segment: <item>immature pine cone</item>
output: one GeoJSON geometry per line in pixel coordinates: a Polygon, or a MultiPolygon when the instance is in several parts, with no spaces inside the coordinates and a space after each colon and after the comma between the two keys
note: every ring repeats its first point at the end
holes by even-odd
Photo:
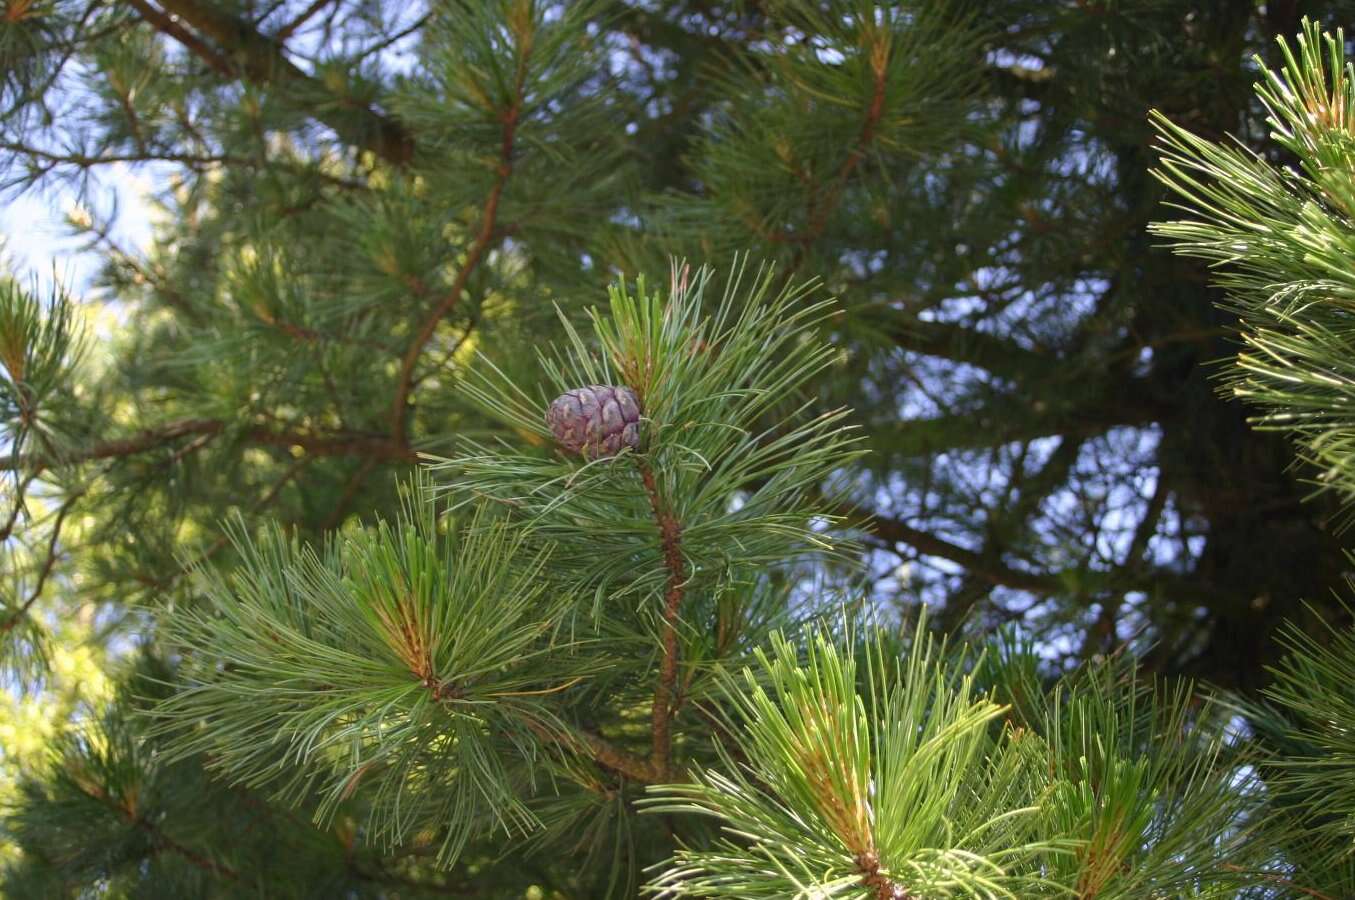
{"type": "Polygon", "coordinates": [[[636,396],[630,388],[602,385],[593,385],[569,391],[552,401],[546,418],[547,424],[562,446],[572,452],[581,452],[588,460],[614,456],[624,448],[638,446],[640,411],[636,396]]]}

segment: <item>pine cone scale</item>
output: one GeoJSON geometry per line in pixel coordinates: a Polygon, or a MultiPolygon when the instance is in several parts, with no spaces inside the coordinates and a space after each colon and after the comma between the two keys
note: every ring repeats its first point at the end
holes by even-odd
{"type": "Polygon", "coordinates": [[[571,452],[578,452],[590,459],[600,459],[616,455],[625,448],[638,446],[640,410],[636,396],[630,388],[605,385],[591,385],[566,392],[551,403],[546,418],[547,424],[561,445],[571,452]]]}

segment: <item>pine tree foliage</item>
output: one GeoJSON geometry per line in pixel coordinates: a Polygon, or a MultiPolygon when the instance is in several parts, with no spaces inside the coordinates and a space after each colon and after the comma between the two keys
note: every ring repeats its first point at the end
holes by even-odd
{"type": "MultiPolygon", "coordinates": [[[[58,290],[42,303],[34,290],[26,290],[11,279],[0,279],[0,416],[10,461],[17,461],[31,448],[59,448],[71,423],[67,419],[73,374],[81,358],[81,336],[73,317],[69,298],[58,290]]],[[[60,499],[59,480],[39,481],[40,471],[20,472],[17,466],[0,488],[0,496],[5,500],[6,517],[0,524],[0,565],[7,574],[0,588],[0,659],[19,676],[19,687],[46,668],[47,629],[35,626],[29,613],[42,598],[56,563],[56,545],[72,503],[81,491],[78,480],[67,487],[67,497],[60,499]],[[47,509],[30,509],[26,501],[31,493],[45,495],[34,501],[47,509]],[[54,496],[61,500],[54,506],[50,502],[54,496]]]]}
{"type": "Polygon", "coordinates": [[[1355,207],[1355,183],[1350,174],[1355,128],[1355,79],[1344,56],[1344,34],[1320,34],[1317,24],[1307,21],[1295,52],[1281,41],[1286,66],[1278,72],[1267,69],[1256,93],[1268,111],[1272,137],[1299,165],[1280,167],[1246,149],[1213,143],[1157,117],[1165,144],[1159,176],[1186,200],[1198,218],[1156,226],[1155,232],[1171,239],[1178,252],[1205,258],[1216,266],[1218,282],[1241,319],[1246,348],[1238,357],[1239,374],[1233,379],[1232,393],[1266,409],[1257,426],[1288,431],[1298,440],[1305,456],[1321,469],[1321,479],[1348,500],[1355,496],[1355,473],[1349,469],[1355,425],[1348,410],[1351,379],[1349,304],[1355,288],[1349,218],[1355,207]]]}
{"type": "MultiPolygon", "coordinates": [[[[593,853],[612,860],[602,873],[579,871],[580,845],[550,876],[578,895],[633,892],[641,864],[655,865],[650,890],[677,896],[1015,897],[1072,892],[1101,897],[1142,896],[1146,890],[1232,897],[1262,867],[1247,867],[1245,762],[1224,753],[1224,722],[1188,690],[1157,695],[1122,668],[1082,673],[1049,690],[1030,650],[972,664],[933,649],[924,627],[909,645],[811,629],[793,643],[785,630],[832,598],[799,590],[796,558],[825,547],[815,490],[859,452],[839,414],[797,419],[795,394],[826,356],[811,325],[832,307],[806,303],[770,269],[733,271],[719,300],[706,296],[713,274],[674,267],[668,291],[617,284],[590,340],[570,330],[565,347],[541,358],[556,388],[578,382],[622,382],[640,397],[645,414],[642,442],[608,459],[475,446],[438,464],[450,481],[416,480],[396,521],[347,530],[319,549],[272,529],[252,537],[237,525],[235,569],[195,568],[205,602],[169,616],[165,636],[183,662],[158,676],[153,709],[137,714],[116,703],[95,733],[64,752],[56,779],[33,779],[6,826],[35,860],[59,860],[66,877],[143,877],[136,853],[160,855],[180,874],[149,877],[197,894],[209,889],[173,879],[216,875],[241,891],[241,856],[219,861],[198,849],[196,825],[147,841],[141,812],[119,799],[162,770],[208,781],[227,805],[257,793],[282,815],[307,816],[309,841],[339,829],[388,876],[406,854],[428,853],[416,885],[481,884],[492,895],[514,895],[504,861],[584,832],[593,853]],[[113,797],[121,810],[94,833],[68,813],[66,774],[88,762],[97,771],[84,795],[113,797]],[[60,849],[75,836],[98,857],[78,864],[60,849]],[[666,828],[682,846],[669,865],[660,862],[666,828]],[[159,724],[144,734],[126,724],[149,715],[159,724]],[[499,842],[500,860],[483,860],[483,841],[499,842]],[[714,816],[723,838],[701,823],[714,816]]],[[[476,391],[529,442],[544,443],[543,406],[490,367],[476,391]]],[[[167,808],[156,822],[179,823],[183,812],[167,808]]]]}
{"type": "Polygon", "coordinates": [[[161,714],[190,727],[178,744],[182,752],[212,758],[210,768],[234,783],[273,790],[285,801],[320,795],[319,815],[327,821],[360,786],[373,797],[367,834],[394,845],[430,830],[442,834],[438,861],[452,862],[474,829],[521,833],[534,824],[502,760],[523,755],[533,725],[543,730],[561,727],[538,698],[581,678],[587,665],[559,635],[567,595],[544,598],[543,556],[524,559],[517,543],[501,529],[474,529],[470,535],[440,535],[427,504],[412,502],[400,521],[349,535],[321,553],[298,547],[276,532],[245,548],[240,572],[205,589],[212,602],[202,614],[186,613],[172,627],[176,639],[194,650],[178,674],[187,686],[166,703],[161,714]]]}
{"type": "Polygon", "coordinates": [[[52,745],[49,764],[20,783],[14,814],[6,820],[7,837],[25,849],[20,864],[5,872],[6,897],[60,897],[96,890],[108,895],[164,898],[251,896],[284,897],[354,896],[382,898],[394,890],[412,896],[434,896],[442,886],[433,881],[426,894],[393,863],[355,843],[357,830],[351,818],[341,819],[331,830],[316,830],[296,814],[269,807],[259,794],[223,783],[205,771],[200,758],[170,758],[162,741],[149,739],[137,719],[150,703],[165,697],[170,668],[146,658],[127,677],[122,692],[105,711],[91,716],[52,745]]]}
{"type": "MultiPolygon", "coordinates": [[[[681,707],[703,695],[702,672],[761,637],[744,605],[766,601],[768,572],[825,543],[804,494],[853,459],[853,440],[839,413],[810,418],[802,426],[758,431],[767,411],[793,396],[829,353],[810,331],[826,304],[792,304],[802,293],[788,288],[770,297],[777,275],[765,267],[745,286],[738,268],[712,311],[704,303],[711,271],[674,270],[672,292],[616,286],[609,317],[594,313],[595,341],[574,334],[566,351],[546,361],[555,389],[578,383],[623,383],[635,391],[646,413],[640,450],[604,460],[478,447],[441,465],[456,475],[441,491],[456,498],[447,514],[436,513],[430,484],[415,484],[400,520],[344,535],[325,550],[310,550],[274,531],[255,542],[238,534],[240,567],[228,577],[202,570],[208,606],[176,615],[167,628],[184,655],[181,689],[160,710],[181,753],[204,758],[229,781],[293,803],[318,795],[317,816],[325,822],[353,796],[368,801],[367,836],[396,848],[428,833],[438,834],[438,863],[451,866],[471,839],[499,831],[520,838],[544,828],[532,800],[554,791],[551,764],[578,766],[577,756],[637,782],[662,780],[674,773],[673,744],[701,740],[673,724],[681,707]],[[638,748],[626,721],[650,706],[650,733],[638,748]],[[605,708],[622,714],[610,728],[598,716],[605,708]]],[[[527,439],[544,444],[543,408],[492,370],[476,394],[527,439]]]]}
{"type": "Polygon", "coordinates": [[[745,668],[744,684],[730,686],[730,702],[746,737],[738,743],[744,764],[725,756],[720,769],[698,772],[692,784],[666,787],[650,809],[718,815],[729,838],[713,847],[680,850],[675,866],[662,874],[656,884],[674,896],[792,897],[814,895],[853,897],[1019,896],[1042,883],[1030,876],[1056,847],[1039,843],[1038,815],[1041,798],[1030,751],[1038,736],[992,738],[1003,708],[976,693],[968,677],[956,681],[926,647],[915,648],[906,661],[907,671],[893,671],[879,644],[867,645],[866,698],[859,695],[856,662],[821,631],[811,637],[806,659],[781,635],[773,635],[770,652],[755,651],[761,679],[745,668]]]}
{"type": "MultiPolygon", "coordinates": [[[[1304,684],[1345,671],[1318,622],[1347,615],[1324,594],[1347,567],[1329,496],[1313,500],[1282,439],[1253,434],[1207,378],[1237,316],[1256,343],[1241,380],[1340,483],[1339,397],[1320,368],[1286,370],[1299,339],[1338,357],[1344,247],[1346,95],[1324,87],[1344,62],[1313,30],[1253,102],[1251,53],[1298,29],[1294,3],[909,2],[395,3],[343,0],[12,0],[0,9],[0,188],[70,192],[69,228],[104,264],[80,303],[5,283],[0,310],[4,677],[35,702],[61,692],[71,638],[133,666],[113,701],[51,707],[70,732],[0,796],[4,892],[22,896],[633,896],[638,890],[720,896],[1343,896],[1351,893],[1343,810],[1315,816],[1338,772],[1342,694],[1304,684]],[[1151,105],[1178,123],[1168,181],[1195,191],[1217,173],[1236,195],[1205,200],[1265,220],[1194,248],[1238,279],[1232,313],[1216,313],[1199,262],[1161,251],[1144,232],[1164,190],[1149,177],[1151,105]],[[561,454],[541,418],[554,394],[588,384],[626,385],[643,401],[642,443],[611,459],[561,454]],[[1286,617],[1302,653],[1280,671],[1271,706],[1243,705],[1265,747],[1241,740],[1225,706],[1133,667],[1258,690],[1286,617]],[[101,174],[127,167],[155,183],[152,239],[132,247],[99,194],[101,174]],[[662,272],[672,254],[726,263],[746,247],[778,267],[617,284],[604,312],[585,310],[621,272],[662,272]],[[964,634],[976,646],[956,660],[907,625],[925,605],[931,629],[964,634]],[[1257,152],[1234,172],[1193,134],[1236,134],[1257,152]],[[985,644],[1004,622],[1038,641],[1043,655],[985,644]],[[79,348],[77,324],[104,315],[97,352],[79,348]],[[1264,141],[1268,105],[1280,142],[1264,141]]],[[[1310,3],[1324,22],[1349,17],[1345,2],[1310,3]]]]}
{"type": "MultiPolygon", "coordinates": [[[[1158,116],[1162,145],[1161,179],[1176,191],[1191,219],[1160,224],[1155,230],[1172,241],[1177,251],[1209,260],[1242,324],[1242,347],[1226,381],[1229,391],[1261,408],[1255,425],[1290,434],[1301,457],[1316,466],[1318,490],[1336,492],[1347,507],[1355,495],[1351,450],[1353,443],[1351,347],[1355,345],[1349,311],[1355,256],[1350,215],[1355,194],[1355,68],[1347,61],[1344,34],[1322,33],[1316,23],[1306,21],[1294,47],[1281,40],[1283,68],[1264,71],[1256,92],[1268,111],[1272,140],[1285,151],[1285,166],[1239,147],[1209,141],[1158,116]]],[[[1354,890],[1355,801],[1348,789],[1353,768],[1349,738],[1355,715],[1351,676],[1355,669],[1355,641],[1347,627],[1329,626],[1316,636],[1290,626],[1283,637],[1290,652],[1274,671],[1275,681],[1265,692],[1268,702],[1246,706],[1259,743],[1271,753],[1262,769],[1267,783],[1269,821],[1277,844],[1285,847],[1300,880],[1329,896],[1343,896],[1354,890]]]]}
{"type": "Polygon", "coordinates": [[[680,588],[689,595],[722,583],[754,580],[759,572],[796,559],[810,549],[831,549],[826,517],[807,513],[828,479],[842,472],[860,452],[843,410],[807,415],[806,382],[830,364],[835,351],[812,335],[833,308],[831,300],[806,301],[807,287],[776,287],[783,279],[767,265],[752,273],[739,263],[716,300],[706,297],[713,272],[674,268],[669,293],[640,281],[612,288],[609,316],[592,311],[595,343],[570,330],[567,349],[543,358],[545,392],[532,396],[513,385],[493,363],[470,374],[462,390],[488,413],[499,417],[520,436],[538,443],[553,440],[541,416],[551,394],[582,384],[625,384],[635,391],[642,411],[645,433],[639,453],[618,460],[548,459],[483,447],[433,467],[449,473],[446,487],[461,503],[490,498],[559,549],[554,568],[578,568],[579,588],[626,605],[628,592],[680,588]],[[617,572],[617,557],[634,561],[632,570],[617,572]]]}
{"type": "Polygon", "coordinates": [[[740,738],[737,758],[723,753],[718,767],[697,772],[691,784],[662,786],[646,807],[718,817],[726,837],[712,846],[683,848],[653,885],[663,896],[910,898],[914,897],[1143,896],[1233,897],[1266,882],[1245,822],[1251,807],[1243,760],[1227,749],[1225,708],[1188,690],[1142,683],[1123,660],[1075,672],[1050,685],[1030,649],[998,644],[976,661],[943,652],[922,636],[903,649],[878,632],[845,647],[821,630],[809,633],[804,652],[780,635],[726,688],[740,738]]]}

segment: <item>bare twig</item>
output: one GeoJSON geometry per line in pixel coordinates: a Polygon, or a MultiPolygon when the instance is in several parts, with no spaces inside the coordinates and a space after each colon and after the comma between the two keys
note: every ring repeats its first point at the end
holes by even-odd
{"type": "Polygon", "coordinates": [[[129,5],[135,9],[142,19],[162,33],[174,39],[220,74],[229,78],[237,77],[235,68],[227,58],[219,53],[196,35],[181,25],[172,17],[145,0],[128,0],[129,5]]]}

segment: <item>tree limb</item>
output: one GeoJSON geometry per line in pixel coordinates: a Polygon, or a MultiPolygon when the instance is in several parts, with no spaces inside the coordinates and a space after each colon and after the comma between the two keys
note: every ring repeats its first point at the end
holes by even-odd
{"type": "Polygon", "coordinates": [[[681,549],[682,527],[659,492],[654,474],[648,463],[637,457],[637,464],[659,530],[665,564],[668,574],[664,598],[662,642],[663,652],[651,713],[653,743],[651,765],[656,775],[662,780],[669,780],[671,767],[671,723],[674,688],[677,675],[679,650],[677,635],[677,625],[687,577],[686,568],[681,549]]]}
{"type": "MultiPolygon", "coordinates": [[[[290,61],[281,42],[258,31],[248,23],[213,5],[192,0],[161,0],[163,13],[145,0],[129,0],[145,21],[179,42],[226,77],[243,77],[256,83],[290,85],[314,96],[334,100],[333,92],[290,61]],[[219,53],[204,41],[201,36],[209,38],[225,52],[219,53]],[[197,33],[186,30],[181,23],[191,26],[197,33]]],[[[402,124],[386,115],[346,97],[339,97],[340,103],[328,103],[314,112],[346,142],[370,151],[393,165],[405,166],[413,160],[415,140],[402,124]]]]}
{"type": "Polygon", "coordinates": [[[82,492],[71,495],[62,505],[56,517],[48,543],[45,562],[39,573],[37,583],[26,600],[0,627],[0,634],[6,634],[14,629],[21,620],[25,617],[41,595],[58,557],[57,546],[65,519],[76,499],[80,496],[82,492]]]}
{"type": "Polygon", "coordinates": [[[1014,397],[1002,397],[979,409],[932,417],[866,424],[876,451],[887,456],[918,456],[945,451],[970,450],[1058,435],[1073,439],[1094,437],[1112,428],[1122,426],[1143,426],[1162,421],[1171,411],[1143,398],[1143,392],[1131,384],[1124,387],[1125,398],[1099,403],[1086,402],[1071,408],[1039,409],[1040,401],[1014,397]]]}
{"type": "MultiPolygon", "coordinates": [[[[0,459],[0,471],[11,470],[39,473],[58,465],[129,456],[154,449],[179,438],[214,434],[227,430],[229,424],[219,419],[183,419],[143,431],[129,438],[108,441],[55,457],[30,454],[0,459]]],[[[411,448],[397,444],[385,435],[362,432],[339,432],[325,433],[273,431],[257,425],[246,429],[240,434],[244,442],[267,446],[300,447],[312,456],[357,456],[397,462],[417,462],[417,454],[411,448]]]]}
{"type": "Polygon", "coordinates": [[[302,27],[317,13],[335,0],[314,0],[310,5],[293,19],[282,27],[273,35],[273,39],[280,43],[284,41],[302,27]]]}
{"type": "Polygon", "coordinates": [[[1062,592],[1068,586],[1059,576],[1027,572],[1007,566],[999,561],[987,558],[980,552],[968,549],[929,532],[913,527],[900,519],[877,516],[862,527],[884,541],[907,544],[926,555],[940,557],[960,564],[976,576],[992,584],[1045,594],[1062,592]]]}
{"type": "Polygon", "coordinates": [[[621,749],[600,736],[583,730],[561,731],[534,719],[526,719],[525,723],[530,730],[542,739],[555,743],[588,757],[598,764],[641,784],[659,783],[655,772],[649,761],[621,749]]]}
{"type": "Polygon", "coordinates": [[[409,396],[413,383],[415,366],[440,322],[455,306],[465,289],[468,279],[485,255],[496,236],[497,212],[504,188],[511,173],[517,125],[522,106],[526,68],[524,59],[518,62],[513,103],[502,114],[502,135],[495,179],[486,199],[481,225],[452,286],[428,315],[404,356],[391,412],[392,438],[402,445],[407,445],[406,422],[409,396]]]}
{"type": "Polygon", "coordinates": [[[883,335],[903,349],[922,354],[973,365],[1011,381],[1024,382],[1050,374],[1060,363],[1055,357],[1024,347],[1012,340],[953,323],[891,317],[880,325],[883,335]]]}

